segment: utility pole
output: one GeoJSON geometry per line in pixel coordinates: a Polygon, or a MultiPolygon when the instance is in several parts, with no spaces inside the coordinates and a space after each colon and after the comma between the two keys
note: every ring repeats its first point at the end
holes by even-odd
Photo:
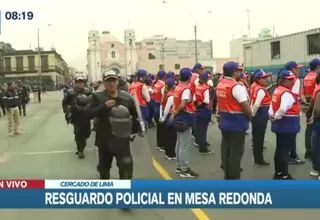
{"type": "Polygon", "coordinates": [[[133,74],[134,73],[133,68],[133,61],[132,63],[133,55],[133,43],[132,39],[129,40],[130,48],[130,64],[131,74],[133,74]]]}
{"type": "Polygon", "coordinates": [[[250,27],[251,29],[250,24],[250,12],[252,12],[248,9],[246,10],[247,14],[248,24],[247,23],[248,35],[250,38],[251,31],[250,27]]]}
{"type": "Polygon", "coordinates": [[[195,24],[194,27],[194,37],[195,51],[195,63],[198,63],[198,52],[197,37],[197,24],[195,24]]]}
{"type": "Polygon", "coordinates": [[[165,42],[167,39],[167,37],[165,37],[162,43],[161,53],[162,57],[161,55],[162,59],[162,68],[164,71],[165,67],[165,56],[164,51],[165,53],[164,46],[165,42]]]}
{"type": "Polygon", "coordinates": [[[43,27],[47,26],[47,27],[51,26],[51,24],[47,24],[49,25],[42,26],[37,29],[37,37],[38,53],[38,65],[39,63],[38,69],[39,67],[38,71],[39,83],[38,82],[39,88],[41,88],[42,79],[41,76],[41,71],[42,67],[41,60],[40,42],[40,29],[43,27]]]}

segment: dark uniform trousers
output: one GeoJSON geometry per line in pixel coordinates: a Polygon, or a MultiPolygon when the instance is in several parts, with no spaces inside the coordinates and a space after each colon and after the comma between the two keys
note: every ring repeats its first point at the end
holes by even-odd
{"type": "MultiPolygon", "coordinates": [[[[313,126],[311,125],[309,125],[308,121],[309,121],[312,114],[310,113],[312,112],[308,112],[306,115],[307,124],[305,132],[305,141],[306,155],[311,155],[312,151],[312,140],[313,126]]],[[[306,97],[307,102],[310,103],[311,99],[311,97],[306,97]]]]}
{"type": "Polygon", "coordinates": [[[131,153],[130,146],[130,142],[129,138],[123,138],[109,137],[107,143],[98,146],[99,159],[99,163],[97,168],[100,174],[100,179],[110,179],[110,170],[112,166],[113,159],[115,156],[117,166],[119,170],[119,179],[132,179],[133,171],[133,159],[131,153]]]}
{"type": "Polygon", "coordinates": [[[90,137],[91,131],[91,125],[90,120],[85,120],[87,121],[81,121],[73,123],[74,127],[75,142],[76,142],[78,152],[81,152],[85,149],[86,145],[86,140],[90,137]]]}
{"type": "Polygon", "coordinates": [[[259,163],[258,164],[264,161],[263,152],[264,143],[266,130],[267,129],[268,119],[267,120],[257,116],[252,118],[252,136],[253,152],[255,163],[259,163]]]}
{"type": "Polygon", "coordinates": [[[236,180],[241,178],[241,162],[244,151],[245,140],[246,134],[245,132],[225,131],[221,131],[222,135],[221,152],[221,160],[222,162],[221,167],[223,170],[225,174],[225,179],[228,180],[236,180]]]}
{"type": "Polygon", "coordinates": [[[283,176],[289,175],[288,168],[289,154],[296,144],[296,139],[297,133],[276,133],[276,150],[274,155],[275,171],[276,174],[280,174],[283,176]]]}

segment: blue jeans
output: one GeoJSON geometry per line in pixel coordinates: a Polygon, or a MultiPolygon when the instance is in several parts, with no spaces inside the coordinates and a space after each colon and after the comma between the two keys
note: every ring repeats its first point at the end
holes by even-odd
{"type": "Polygon", "coordinates": [[[312,166],[314,170],[319,171],[320,171],[320,134],[315,131],[313,131],[312,136],[312,158],[311,156],[312,162],[312,166]]]}
{"type": "Polygon", "coordinates": [[[189,156],[189,147],[191,146],[192,140],[191,136],[192,132],[192,128],[190,126],[188,129],[183,132],[177,132],[176,150],[177,162],[177,167],[184,171],[188,169],[189,168],[189,164],[188,160],[189,156]]]}

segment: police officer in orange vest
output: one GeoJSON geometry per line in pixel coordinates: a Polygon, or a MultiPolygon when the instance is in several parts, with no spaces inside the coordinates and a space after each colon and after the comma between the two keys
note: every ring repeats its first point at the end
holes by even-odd
{"type": "Polygon", "coordinates": [[[174,109],[171,120],[173,120],[173,123],[177,131],[177,141],[176,148],[177,162],[177,166],[176,173],[179,173],[181,177],[186,178],[194,178],[199,175],[190,169],[188,155],[189,157],[189,149],[193,142],[191,138],[192,130],[193,125],[194,127],[194,115],[195,109],[193,101],[193,96],[189,84],[192,74],[191,70],[188,68],[184,68],[180,70],[179,79],[179,83],[176,87],[174,91],[174,109]]]}
{"type": "MultiPolygon", "coordinates": [[[[320,70],[320,60],[318,59],[314,59],[309,62],[310,71],[306,76],[303,81],[303,85],[302,96],[304,96],[307,102],[309,103],[311,99],[316,85],[316,81],[315,80],[317,75],[317,71],[320,70]]],[[[312,127],[311,125],[307,125],[305,132],[305,146],[306,150],[305,157],[307,159],[311,158],[311,154],[312,148],[311,143],[312,127]]],[[[306,112],[307,120],[308,121],[309,120],[311,116],[311,112],[306,112]]]]}
{"type": "Polygon", "coordinates": [[[133,96],[137,97],[138,102],[140,106],[142,116],[145,123],[147,123],[149,118],[149,113],[147,105],[150,101],[150,97],[148,89],[144,82],[146,81],[147,77],[148,74],[146,70],[140,69],[142,70],[138,70],[136,74],[136,81],[135,81],[130,85],[129,89],[129,93],[132,97],[133,96]]]}
{"type": "MultiPolygon", "coordinates": [[[[285,69],[290,71],[295,75],[294,84],[291,91],[294,94],[298,97],[299,100],[302,105],[305,105],[307,102],[304,96],[301,95],[301,83],[299,78],[299,74],[300,70],[303,66],[299,64],[298,64],[294,61],[290,61],[285,65],[285,69]]],[[[297,153],[296,146],[296,144],[292,150],[291,148],[289,162],[291,164],[296,164],[301,165],[305,163],[305,161],[301,160],[297,153]]]]}
{"type": "Polygon", "coordinates": [[[279,86],[275,90],[272,96],[272,99],[269,111],[270,118],[272,122],[271,128],[272,132],[276,134],[276,149],[274,159],[275,166],[275,170],[274,179],[287,180],[293,179],[288,170],[289,154],[291,150],[296,144],[296,137],[300,130],[300,107],[298,99],[296,95],[291,92],[294,82],[295,77],[291,71],[287,70],[283,70],[279,73],[278,78],[279,86]]]}
{"type": "Polygon", "coordinates": [[[246,92],[238,82],[239,78],[239,65],[234,62],[229,62],[223,65],[224,78],[219,83],[216,89],[219,126],[222,134],[221,155],[222,162],[221,167],[224,172],[226,180],[237,179],[241,179],[241,162],[244,150],[246,132],[249,126],[249,120],[251,120],[252,115],[246,92]]]}
{"type": "Polygon", "coordinates": [[[265,166],[271,164],[264,160],[263,152],[263,148],[266,130],[269,118],[268,110],[270,106],[271,100],[271,96],[265,88],[267,85],[267,80],[271,75],[266,73],[261,69],[255,71],[254,77],[255,79],[251,94],[252,94],[251,99],[252,117],[253,115],[252,124],[252,135],[253,149],[254,161],[256,165],[261,166],[265,166]]]}
{"type": "MultiPolygon", "coordinates": [[[[166,81],[166,86],[164,96],[162,103],[162,111],[160,111],[160,123],[163,123],[164,128],[161,133],[161,138],[164,140],[165,156],[168,160],[172,160],[176,159],[176,154],[175,149],[177,138],[177,133],[175,129],[172,124],[169,120],[172,114],[173,109],[174,105],[174,97],[175,79],[171,77],[169,77],[166,81]]],[[[167,75],[171,76],[169,74],[169,73],[167,75]]]]}
{"type": "Polygon", "coordinates": [[[195,142],[198,144],[199,148],[199,152],[202,154],[212,154],[213,152],[214,151],[208,149],[207,144],[207,132],[210,120],[211,120],[212,104],[212,100],[210,92],[210,88],[207,84],[208,80],[209,80],[209,76],[208,72],[204,72],[200,74],[199,79],[199,85],[196,86],[194,97],[194,103],[196,108],[195,119],[195,142]]]}
{"type": "MultiPolygon", "coordinates": [[[[191,92],[191,96],[193,97],[195,92],[195,89],[198,84],[200,72],[201,74],[205,68],[205,66],[199,63],[198,63],[196,64],[195,64],[192,70],[192,75],[190,80],[189,87],[191,92]]],[[[195,131],[194,126],[192,129],[192,134],[194,138],[195,136],[195,131]]]]}
{"type": "Polygon", "coordinates": [[[312,101],[309,107],[312,109],[312,116],[310,120],[309,119],[309,124],[313,126],[312,143],[312,171],[310,171],[310,175],[314,177],[317,177],[320,181],[320,92],[319,94],[320,88],[320,71],[317,72],[316,84],[317,84],[315,89],[313,93],[312,101]]]}
{"type": "Polygon", "coordinates": [[[154,92],[152,97],[154,102],[154,108],[155,112],[154,117],[157,124],[157,130],[156,134],[157,140],[157,149],[161,150],[159,151],[164,151],[164,145],[163,145],[160,133],[161,133],[161,129],[163,129],[163,124],[161,123],[159,123],[160,111],[161,108],[160,108],[164,93],[165,86],[165,82],[166,72],[162,70],[160,70],[157,75],[157,79],[158,79],[153,88],[154,92]]]}

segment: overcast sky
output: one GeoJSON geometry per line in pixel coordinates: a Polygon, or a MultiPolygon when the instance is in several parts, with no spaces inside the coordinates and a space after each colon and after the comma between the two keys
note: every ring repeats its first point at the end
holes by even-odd
{"type": "Polygon", "coordinates": [[[241,34],[247,34],[247,16],[246,9],[251,9],[251,36],[256,36],[262,28],[275,26],[275,32],[280,35],[288,34],[301,31],[320,27],[320,20],[315,16],[306,16],[311,8],[317,8],[319,4],[318,0],[307,0],[294,2],[287,0],[270,0],[266,1],[258,0],[167,0],[168,4],[163,4],[161,0],[53,0],[49,1],[31,0],[1,0],[2,22],[2,33],[0,37],[0,41],[10,42],[15,49],[29,49],[31,44],[32,48],[36,47],[37,41],[36,35],[38,27],[51,23],[51,27],[41,29],[40,46],[49,49],[52,44],[68,63],[83,71],[86,64],[87,34],[90,29],[107,30],[123,42],[123,33],[130,22],[130,27],[135,29],[138,40],[156,34],[175,37],[179,39],[194,39],[193,26],[197,20],[198,27],[198,38],[204,40],[213,39],[214,57],[229,57],[229,43],[233,35],[238,38],[241,34]],[[36,17],[30,21],[6,21],[3,14],[7,11],[32,11],[36,17]],[[212,14],[205,14],[211,9],[212,14]]]}

